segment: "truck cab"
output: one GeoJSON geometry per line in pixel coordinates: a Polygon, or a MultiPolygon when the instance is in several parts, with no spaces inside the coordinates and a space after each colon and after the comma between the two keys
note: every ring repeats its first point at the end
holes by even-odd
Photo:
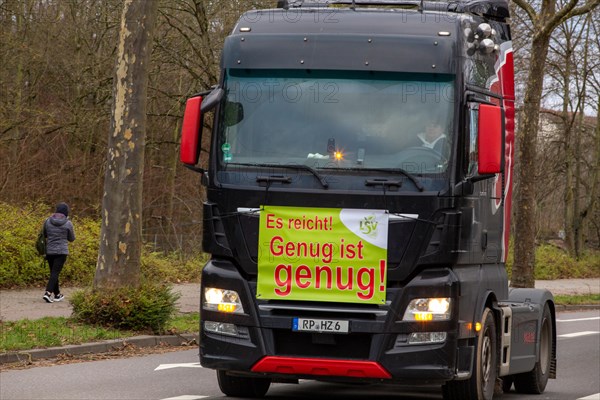
{"type": "Polygon", "coordinates": [[[507,2],[500,0],[460,2],[398,1],[280,1],[278,8],[245,12],[225,42],[221,63],[221,81],[209,92],[188,99],[183,125],[180,161],[201,174],[206,191],[202,248],[212,256],[202,270],[201,297],[200,356],[202,367],[216,369],[221,391],[230,396],[259,397],[266,393],[271,382],[310,379],[442,386],[445,399],[491,399],[501,388],[541,393],[556,370],[556,346],[553,296],[545,290],[509,289],[505,263],[508,246],[514,152],[514,91],[512,51],[507,2]],[[204,116],[213,118],[208,159],[199,159],[204,116]]]}

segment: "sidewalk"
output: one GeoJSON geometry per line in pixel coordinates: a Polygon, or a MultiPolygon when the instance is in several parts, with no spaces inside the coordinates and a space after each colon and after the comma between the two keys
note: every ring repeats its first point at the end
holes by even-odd
{"type": "Polygon", "coordinates": [[[600,294],[600,278],[591,278],[589,279],[571,279],[555,280],[551,281],[547,280],[539,280],[535,281],[535,287],[549,290],[554,296],[561,295],[585,295],[600,294]]]}
{"type": "MultiPolygon", "coordinates": [[[[13,321],[23,319],[37,319],[45,317],[67,317],[71,316],[72,308],[69,302],[70,295],[80,288],[74,288],[62,287],[61,292],[66,296],[64,301],[48,304],[42,298],[44,292],[44,288],[7,290],[5,289],[0,290],[0,321],[13,321]]],[[[180,312],[184,313],[199,312],[200,294],[200,283],[190,283],[188,284],[179,284],[173,286],[173,292],[181,294],[177,304],[180,312]]]]}
{"type": "MultiPolygon", "coordinates": [[[[45,317],[70,317],[72,308],[68,300],[70,295],[78,288],[63,288],[62,291],[66,297],[65,301],[48,304],[41,298],[45,289],[40,288],[36,289],[8,290],[0,290],[0,321],[14,321],[22,319],[37,319],[45,317]]],[[[101,343],[85,344],[77,346],[68,346],[59,348],[34,350],[17,353],[0,353],[0,364],[15,362],[25,359],[31,360],[35,359],[50,358],[62,353],[75,354],[96,353],[109,351],[111,347],[122,345],[125,341],[121,340],[114,340],[101,343]]],[[[567,280],[543,281],[536,281],[536,288],[547,289],[555,295],[579,295],[600,294],[600,279],[565,279],[567,280]]],[[[200,294],[200,285],[197,283],[173,285],[173,292],[181,294],[178,304],[179,311],[183,313],[199,312],[200,294]]],[[[157,345],[161,343],[167,343],[173,345],[189,344],[189,342],[195,340],[197,335],[183,335],[181,336],[146,336],[127,339],[126,342],[140,347],[157,345]]]]}

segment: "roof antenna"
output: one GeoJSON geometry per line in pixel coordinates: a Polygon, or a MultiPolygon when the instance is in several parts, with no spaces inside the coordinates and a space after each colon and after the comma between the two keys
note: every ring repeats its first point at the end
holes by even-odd
{"type": "Polygon", "coordinates": [[[424,5],[424,0],[420,0],[420,10],[419,10],[422,14],[424,5]]]}
{"type": "Polygon", "coordinates": [[[352,4],[350,8],[354,11],[356,10],[356,4],[355,0],[352,0],[352,4]]]}

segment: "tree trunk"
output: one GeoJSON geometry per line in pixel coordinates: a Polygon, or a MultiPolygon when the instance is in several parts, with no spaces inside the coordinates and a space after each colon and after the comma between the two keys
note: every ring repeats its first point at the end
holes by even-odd
{"type": "Polygon", "coordinates": [[[590,14],[589,14],[586,22],[587,24],[582,67],[583,72],[580,86],[579,103],[579,109],[577,129],[575,131],[575,143],[574,147],[575,157],[575,185],[573,211],[573,252],[575,257],[579,260],[581,256],[583,243],[583,228],[585,223],[586,211],[581,209],[580,200],[582,195],[581,190],[582,171],[581,164],[584,156],[581,147],[581,141],[585,131],[585,115],[588,73],[589,38],[591,21],[590,14]]]}
{"type": "Polygon", "coordinates": [[[571,70],[572,50],[570,38],[570,32],[566,32],[564,82],[563,98],[562,119],[564,131],[563,138],[564,145],[565,189],[564,212],[564,220],[565,242],[567,249],[572,252],[574,245],[573,222],[573,206],[574,198],[573,175],[573,156],[571,140],[572,126],[571,119],[569,114],[571,74],[571,70]]]}
{"type": "MultiPolygon", "coordinates": [[[[179,147],[174,146],[170,152],[168,171],[166,180],[167,196],[167,209],[166,214],[168,227],[167,231],[168,235],[168,241],[173,249],[181,251],[183,250],[182,245],[183,241],[178,239],[178,233],[175,222],[175,200],[177,195],[176,190],[176,186],[177,168],[179,164],[179,147]]],[[[181,133],[180,119],[173,125],[172,139],[173,143],[177,143],[181,133]]],[[[183,90],[183,83],[185,79],[181,72],[178,79],[178,91],[180,94],[183,90]]],[[[180,104],[179,111],[183,114],[184,107],[180,104]]]]}
{"type": "Polygon", "coordinates": [[[543,86],[545,64],[551,35],[539,32],[533,38],[531,53],[531,59],[536,61],[529,64],[528,83],[517,136],[518,159],[520,163],[518,175],[519,183],[516,197],[515,234],[514,261],[512,269],[512,287],[534,287],[536,221],[535,198],[536,189],[535,184],[535,176],[537,153],[537,137],[539,122],[539,111],[543,86]]]}
{"type": "MultiPolygon", "coordinates": [[[[589,177],[590,187],[588,195],[587,193],[586,203],[580,213],[581,223],[580,232],[583,232],[584,228],[583,224],[588,216],[593,216],[594,212],[598,206],[599,195],[598,194],[600,190],[600,96],[597,97],[597,108],[596,125],[594,135],[594,147],[592,167],[589,177]]],[[[598,232],[598,238],[600,241],[600,232],[598,232]]],[[[584,240],[581,237],[581,242],[584,240]]]]}
{"type": "Polygon", "coordinates": [[[125,0],[121,20],[113,97],[113,106],[110,132],[108,142],[108,151],[102,207],[102,219],[99,254],[94,281],[94,288],[109,288],[138,285],[140,276],[141,238],[142,229],[141,222],[144,155],[146,128],[146,97],[148,81],[148,68],[151,51],[152,36],[157,10],[157,0],[125,0]]]}
{"type": "Polygon", "coordinates": [[[581,139],[584,129],[584,118],[585,102],[582,98],[582,104],[577,128],[574,130],[575,138],[574,150],[575,156],[575,169],[574,176],[575,180],[573,206],[573,251],[572,253],[578,261],[581,255],[583,217],[581,214],[580,200],[581,192],[581,166],[582,160],[579,158],[582,157],[581,146],[581,139]]]}

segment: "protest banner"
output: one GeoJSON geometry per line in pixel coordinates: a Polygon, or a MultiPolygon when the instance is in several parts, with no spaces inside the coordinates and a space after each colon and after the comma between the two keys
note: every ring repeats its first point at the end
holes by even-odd
{"type": "Polygon", "coordinates": [[[257,299],[270,299],[361,303],[384,304],[386,296],[386,284],[388,229],[388,214],[382,210],[372,210],[263,206],[261,210],[260,219],[257,299]]]}

